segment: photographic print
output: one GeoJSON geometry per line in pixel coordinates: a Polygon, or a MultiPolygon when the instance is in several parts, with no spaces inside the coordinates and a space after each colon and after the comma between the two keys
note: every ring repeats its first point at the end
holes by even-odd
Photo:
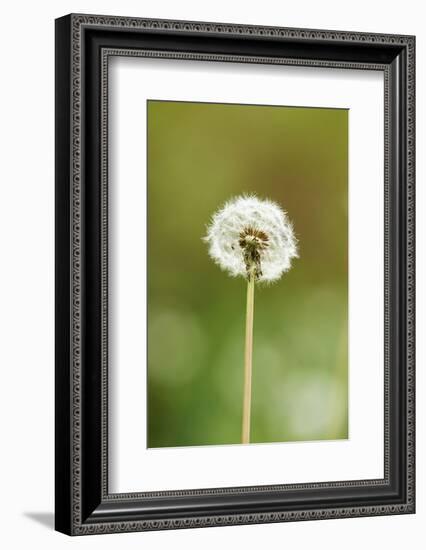
{"type": "Polygon", "coordinates": [[[148,448],[347,439],[349,431],[348,402],[348,109],[148,100],[147,104],[148,204],[147,292],[148,304],[148,448]]]}

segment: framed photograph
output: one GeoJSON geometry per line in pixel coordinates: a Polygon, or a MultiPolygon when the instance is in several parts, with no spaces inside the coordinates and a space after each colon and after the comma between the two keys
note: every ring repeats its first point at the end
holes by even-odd
{"type": "Polygon", "coordinates": [[[71,14],[56,20],[56,530],[73,535],[414,513],[414,268],[415,38],[407,36],[71,14]]]}

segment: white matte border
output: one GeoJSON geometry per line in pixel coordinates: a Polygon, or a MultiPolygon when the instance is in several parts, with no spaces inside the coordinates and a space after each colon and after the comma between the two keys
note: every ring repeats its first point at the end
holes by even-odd
{"type": "Polygon", "coordinates": [[[383,72],[191,61],[180,61],[117,57],[110,59],[109,76],[110,95],[109,120],[109,449],[109,492],[133,492],[383,478],[384,404],[383,400],[384,362],[383,345],[383,254],[384,250],[383,169],[384,112],[383,93],[383,72]],[[349,440],[153,449],[146,449],[146,99],[350,108],[349,125],[349,440]]]}

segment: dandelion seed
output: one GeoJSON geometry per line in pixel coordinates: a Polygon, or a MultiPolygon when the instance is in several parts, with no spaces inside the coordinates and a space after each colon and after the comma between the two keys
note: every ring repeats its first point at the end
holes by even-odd
{"type": "Polygon", "coordinates": [[[297,244],[292,225],[284,211],[275,202],[260,199],[253,195],[234,197],[214,214],[204,239],[208,243],[210,256],[221,268],[232,276],[244,276],[247,280],[246,326],[244,366],[244,388],[241,442],[250,443],[250,419],[251,401],[254,295],[255,282],[272,282],[278,280],[291,266],[291,260],[297,256],[297,244]]]}
{"type": "Polygon", "coordinates": [[[234,197],[214,214],[208,228],[205,240],[209,245],[209,253],[212,259],[224,270],[232,276],[242,276],[249,278],[249,271],[253,269],[256,281],[271,282],[278,280],[284,273],[290,269],[292,259],[297,257],[297,244],[292,225],[284,211],[275,202],[260,199],[253,195],[234,197]]]}

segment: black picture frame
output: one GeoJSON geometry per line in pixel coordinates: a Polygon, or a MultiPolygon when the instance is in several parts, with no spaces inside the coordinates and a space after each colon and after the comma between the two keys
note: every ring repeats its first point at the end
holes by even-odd
{"type": "Polygon", "coordinates": [[[56,530],[71,535],[78,535],[164,529],[415,513],[414,392],[414,272],[415,38],[411,36],[146,19],[110,16],[71,14],[56,20],[56,412],[55,447],[56,459],[56,530]],[[107,444],[108,440],[107,412],[108,394],[107,362],[107,181],[106,127],[108,118],[106,80],[109,55],[134,55],[138,52],[143,56],[176,59],[207,59],[213,61],[290,64],[294,65],[383,71],[385,84],[384,196],[385,218],[384,288],[385,292],[384,479],[163,492],[119,494],[108,494],[107,444]]]}

